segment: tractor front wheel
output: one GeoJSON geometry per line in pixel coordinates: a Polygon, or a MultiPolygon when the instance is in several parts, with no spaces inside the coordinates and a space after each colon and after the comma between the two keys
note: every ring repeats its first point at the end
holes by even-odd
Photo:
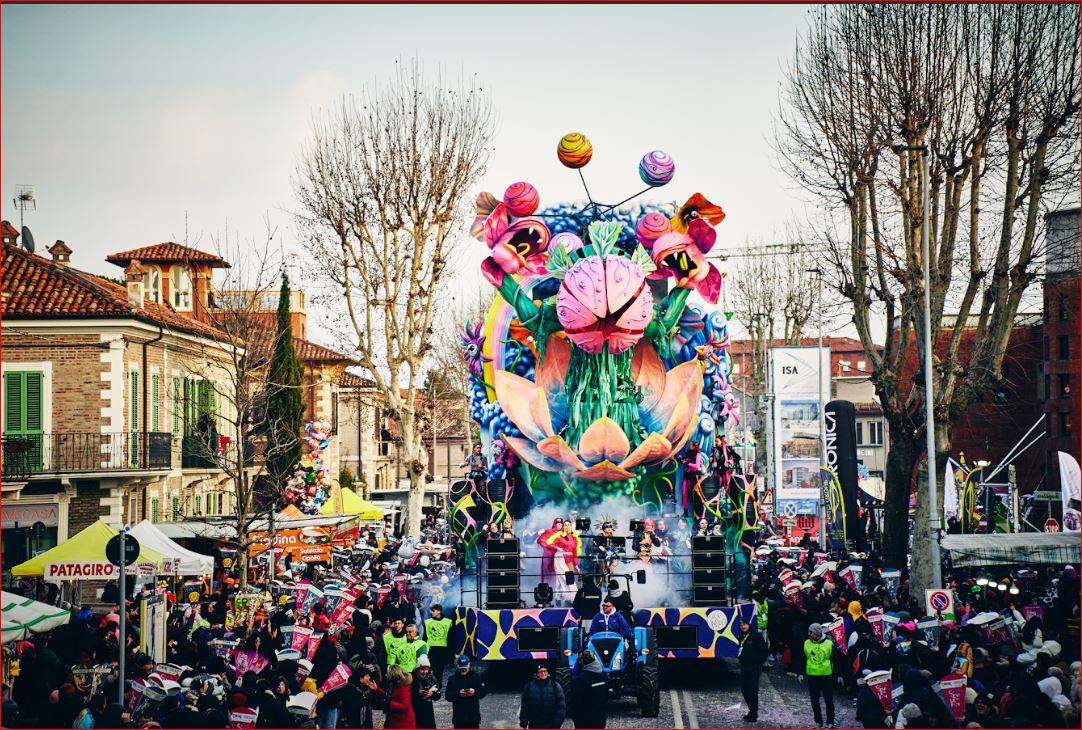
{"type": "Polygon", "coordinates": [[[570,667],[564,666],[555,668],[553,676],[556,682],[561,688],[564,694],[565,702],[569,701],[571,686],[571,672],[570,667]]]}
{"type": "Polygon", "coordinates": [[[642,717],[654,718],[659,716],[660,708],[660,694],[658,666],[644,666],[639,669],[638,685],[638,693],[637,698],[642,717]]]}

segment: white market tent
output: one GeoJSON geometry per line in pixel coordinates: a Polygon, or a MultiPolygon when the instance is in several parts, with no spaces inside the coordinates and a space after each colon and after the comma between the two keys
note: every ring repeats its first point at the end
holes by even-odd
{"type": "Polygon", "coordinates": [[[130,534],[137,539],[141,545],[145,545],[163,555],[167,561],[172,562],[176,561],[177,566],[176,575],[200,576],[213,574],[214,566],[214,558],[196,553],[183,547],[168,537],[152,523],[148,520],[144,520],[131,528],[130,534]]]}
{"type": "Polygon", "coordinates": [[[1012,534],[994,533],[990,534],[956,534],[946,535],[942,538],[941,547],[944,552],[949,552],[954,567],[975,567],[1011,564],[1079,564],[1081,538],[1078,533],[1018,533],[1012,534]]]}
{"type": "Polygon", "coordinates": [[[70,618],[70,611],[5,591],[0,594],[0,623],[3,643],[26,639],[29,635],[46,632],[68,623],[70,618]]]}

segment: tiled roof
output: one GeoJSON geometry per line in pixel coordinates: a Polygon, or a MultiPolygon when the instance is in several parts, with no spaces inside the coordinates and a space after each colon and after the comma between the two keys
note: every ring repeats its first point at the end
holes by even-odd
{"type": "MultiPolygon", "coordinates": [[[[321,363],[333,363],[356,364],[350,356],[340,353],[305,339],[294,336],[293,341],[294,348],[298,359],[302,364],[321,363]]],[[[252,328],[252,333],[248,338],[248,353],[258,362],[270,362],[276,336],[275,330],[269,327],[261,328],[252,328]]]]}
{"type": "Polygon", "coordinates": [[[158,325],[216,339],[223,339],[227,336],[220,330],[181,314],[168,305],[145,300],[142,309],[137,310],[130,304],[126,287],[113,281],[68,267],[58,265],[38,255],[29,253],[19,246],[8,245],[3,247],[2,268],[0,275],[2,294],[0,298],[0,317],[7,319],[52,319],[97,317],[132,318],[158,325]]]}
{"type": "Polygon", "coordinates": [[[340,386],[350,388],[367,388],[374,387],[375,383],[371,380],[347,371],[345,371],[340,377],[338,382],[340,386]]]}
{"type": "Polygon", "coordinates": [[[229,268],[230,264],[223,259],[216,255],[171,242],[165,242],[113,254],[106,257],[108,262],[121,266],[126,266],[131,260],[136,259],[144,263],[205,263],[217,268],[229,268]]]}

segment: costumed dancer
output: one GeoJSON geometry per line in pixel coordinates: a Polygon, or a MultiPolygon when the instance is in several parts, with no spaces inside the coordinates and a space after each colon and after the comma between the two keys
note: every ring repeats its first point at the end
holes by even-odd
{"type": "Polygon", "coordinates": [[[472,452],[459,467],[468,467],[469,471],[468,477],[479,488],[485,484],[488,465],[487,459],[483,453],[482,444],[475,444],[472,452]]]}
{"type": "Polygon", "coordinates": [[[566,580],[561,580],[567,572],[578,573],[578,563],[582,545],[580,536],[574,531],[574,524],[569,520],[565,520],[561,531],[549,538],[548,542],[555,550],[553,557],[553,569],[557,583],[560,587],[555,593],[569,599],[572,591],[566,586],[566,580]]]}
{"type": "Polygon", "coordinates": [[[556,550],[551,541],[555,539],[562,531],[564,522],[561,518],[555,518],[550,529],[544,531],[538,536],[537,543],[541,548],[542,552],[541,569],[541,581],[551,583],[554,573],[554,567],[553,563],[556,550]]]}
{"type": "Polygon", "coordinates": [[[706,461],[697,442],[693,441],[688,444],[685,454],[678,458],[684,466],[684,477],[682,483],[682,505],[685,511],[690,507],[690,492],[700,481],[703,477],[706,466],[706,461]]]}

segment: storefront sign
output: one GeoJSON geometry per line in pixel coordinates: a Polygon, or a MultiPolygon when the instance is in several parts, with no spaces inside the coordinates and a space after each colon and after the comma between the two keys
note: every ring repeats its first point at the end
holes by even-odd
{"type": "Polygon", "coordinates": [[[64,561],[66,562],[47,563],[44,567],[44,581],[55,582],[65,580],[105,580],[118,578],[118,567],[107,561],[64,561]]]}
{"type": "MultiPolygon", "coordinates": [[[[331,562],[331,536],[329,528],[315,527],[275,531],[275,544],[276,550],[288,555],[293,561],[305,563],[331,562]]],[[[269,537],[267,532],[252,532],[250,536],[249,555],[257,555],[268,550],[269,537]]]]}
{"type": "Polygon", "coordinates": [[[17,523],[19,527],[29,527],[38,522],[42,523],[47,527],[58,527],[58,504],[52,503],[25,504],[17,502],[5,502],[2,506],[2,522],[0,526],[4,529],[14,529],[17,523]]]}

